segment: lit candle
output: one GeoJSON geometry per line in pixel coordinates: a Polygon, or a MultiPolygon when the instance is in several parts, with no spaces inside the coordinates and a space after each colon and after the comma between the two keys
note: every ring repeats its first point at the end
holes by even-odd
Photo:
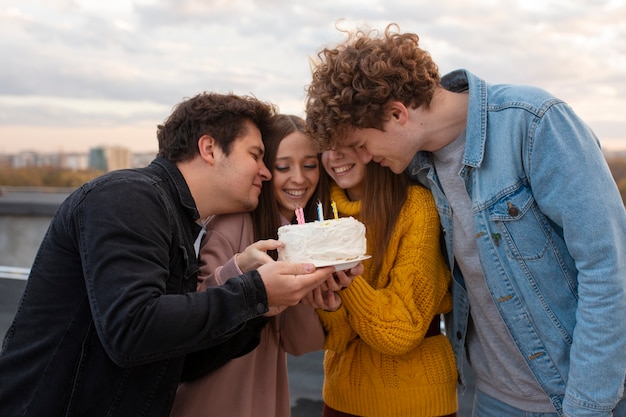
{"type": "Polygon", "coordinates": [[[318,218],[320,222],[324,220],[324,217],[322,204],[321,200],[320,202],[319,200],[317,204],[318,218]]]}
{"type": "Polygon", "coordinates": [[[332,209],[333,213],[334,219],[338,219],[338,214],[336,202],[332,201],[331,204],[332,209]]]}

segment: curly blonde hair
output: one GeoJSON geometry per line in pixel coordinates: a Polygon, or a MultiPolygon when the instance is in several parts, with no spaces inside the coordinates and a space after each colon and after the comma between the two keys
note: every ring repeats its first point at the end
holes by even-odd
{"type": "Polygon", "coordinates": [[[429,105],[435,89],[440,84],[440,77],[437,65],[433,61],[429,53],[420,48],[418,35],[411,33],[400,33],[398,24],[392,23],[386,27],[382,37],[377,30],[358,29],[352,33],[346,30],[338,29],[347,34],[347,40],[333,48],[324,48],[317,54],[319,61],[313,69],[311,84],[307,87],[306,111],[307,131],[316,141],[321,150],[328,149],[338,143],[354,128],[375,128],[381,130],[386,119],[386,107],[390,101],[400,101],[408,108],[416,108],[422,105],[429,105]]]}

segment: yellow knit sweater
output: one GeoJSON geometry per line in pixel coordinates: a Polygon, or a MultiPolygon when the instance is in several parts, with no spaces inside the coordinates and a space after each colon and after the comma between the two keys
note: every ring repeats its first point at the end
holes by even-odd
{"type": "MultiPolygon", "coordinates": [[[[324,401],[334,409],[361,416],[391,417],[408,416],[443,416],[457,411],[456,382],[457,377],[452,348],[445,336],[424,337],[434,316],[451,311],[451,297],[449,292],[450,274],[441,253],[439,242],[440,230],[438,215],[431,193],[421,186],[411,186],[407,199],[399,215],[393,235],[386,251],[379,276],[368,276],[368,261],[364,262],[365,272],[341,292],[342,306],[335,312],[318,311],[327,335],[325,345],[325,377],[323,393],[324,401]]],[[[343,190],[333,184],[331,195],[341,214],[359,218],[360,202],[349,202],[343,190]]]]}

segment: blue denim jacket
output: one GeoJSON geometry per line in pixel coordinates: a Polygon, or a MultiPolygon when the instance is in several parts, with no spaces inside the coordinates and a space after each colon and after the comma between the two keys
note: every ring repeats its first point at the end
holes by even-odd
{"type": "Polygon", "coordinates": [[[188,378],[196,377],[255,347],[266,319],[258,317],[267,310],[267,298],[263,284],[256,271],[230,280],[222,287],[215,287],[205,292],[196,292],[198,265],[193,243],[201,228],[196,222],[198,215],[195,203],[181,173],[173,163],[158,157],[148,168],[112,172],[85,184],[66,199],[55,215],[37,254],[13,323],[6,335],[0,357],[0,416],[121,416],[167,416],[185,365],[188,378]]]}
{"type": "MultiPolygon", "coordinates": [[[[478,249],[487,284],[500,314],[535,377],[558,411],[568,416],[608,416],[622,396],[626,374],[626,211],[594,134],[565,103],[538,88],[506,85],[490,85],[463,69],[442,77],[443,86],[452,91],[470,91],[463,169],[460,173],[472,202],[478,249]]],[[[436,201],[444,233],[447,256],[453,275],[453,313],[448,319],[448,333],[456,355],[460,379],[463,385],[463,352],[470,308],[463,278],[454,261],[451,212],[428,153],[419,152],[407,169],[407,173],[431,189],[436,201]]]]}

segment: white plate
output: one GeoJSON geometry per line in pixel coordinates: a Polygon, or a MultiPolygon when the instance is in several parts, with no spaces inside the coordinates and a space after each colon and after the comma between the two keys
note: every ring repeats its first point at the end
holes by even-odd
{"type": "Polygon", "coordinates": [[[370,254],[358,258],[347,261],[346,260],[332,261],[314,261],[312,262],[316,267],[335,266],[335,270],[337,271],[349,269],[355,266],[364,260],[371,258],[370,254]]]}

